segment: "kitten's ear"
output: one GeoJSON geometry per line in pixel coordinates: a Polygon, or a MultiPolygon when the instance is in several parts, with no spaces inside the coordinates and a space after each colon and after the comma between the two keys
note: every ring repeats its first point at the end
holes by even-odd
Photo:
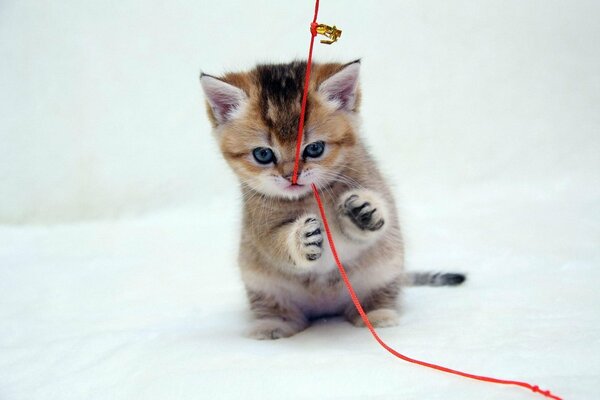
{"type": "Polygon", "coordinates": [[[201,73],[200,81],[207,100],[211,108],[217,124],[222,124],[227,122],[234,118],[236,113],[247,99],[245,92],[241,89],[212,76],[201,73]]]}
{"type": "Polygon", "coordinates": [[[360,67],[360,59],[348,64],[339,71],[322,82],[318,90],[327,100],[331,104],[339,110],[354,111],[356,107],[358,86],[358,82],[360,67]]]}

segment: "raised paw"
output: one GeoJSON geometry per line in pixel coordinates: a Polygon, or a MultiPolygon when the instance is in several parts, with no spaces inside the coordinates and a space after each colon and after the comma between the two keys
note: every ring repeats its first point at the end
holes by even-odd
{"type": "Polygon", "coordinates": [[[339,210],[342,219],[344,230],[350,237],[357,239],[364,239],[370,237],[370,233],[381,231],[385,224],[386,220],[386,205],[384,200],[377,194],[373,192],[365,190],[357,190],[348,192],[341,197],[339,204],[339,210]]]}
{"type": "Polygon", "coordinates": [[[288,244],[290,255],[295,264],[301,266],[309,266],[321,257],[323,241],[322,228],[320,220],[313,214],[307,214],[297,219],[294,223],[289,237],[288,244]]]}
{"type": "Polygon", "coordinates": [[[375,205],[356,194],[352,194],[346,198],[343,204],[343,208],[344,212],[359,229],[373,231],[381,229],[385,222],[375,205]]]}

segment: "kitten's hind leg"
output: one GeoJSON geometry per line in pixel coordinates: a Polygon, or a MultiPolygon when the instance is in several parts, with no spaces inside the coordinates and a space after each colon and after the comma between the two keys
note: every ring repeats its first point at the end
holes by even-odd
{"type": "Polygon", "coordinates": [[[259,340],[275,340],[292,336],[305,328],[305,326],[300,327],[296,324],[292,322],[277,318],[261,318],[254,321],[248,335],[251,338],[259,340]]]}
{"type": "MultiPolygon", "coordinates": [[[[372,290],[361,302],[363,308],[371,324],[375,327],[389,327],[398,325],[399,321],[399,317],[397,309],[397,302],[400,292],[400,283],[397,279],[383,286],[372,290]]],[[[352,303],[346,308],[345,315],[346,319],[354,325],[358,327],[364,327],[365,325],[361,317],[352,303]]]]}
{"type": "Polygon", "coordinates": [[[284,305],[277,301],[275,297],[262,292],[248,289],[247,291],[251,309],[256,318],[251,328],[248,333],[249,337],[260,340],[271,340],[289,337],[305,329],[308,325],[308,321],[302,311],[291,305],[284,305]]]}

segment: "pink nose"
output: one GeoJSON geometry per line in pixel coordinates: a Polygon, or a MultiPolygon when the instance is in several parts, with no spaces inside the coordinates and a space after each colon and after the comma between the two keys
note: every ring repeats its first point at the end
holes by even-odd
{"type": "Polygon", "coordinates": [[[293,177],[294,162],[286,162],[281,165],[281,176],[287,180],[291,182],[293,177]]]}

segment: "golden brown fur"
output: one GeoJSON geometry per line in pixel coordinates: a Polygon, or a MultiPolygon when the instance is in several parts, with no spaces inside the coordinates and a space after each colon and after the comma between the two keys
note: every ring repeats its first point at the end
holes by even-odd
{"type": "Polygon", "coordinates": [[[312,70],[303,145],[320,141],[325,143],[326,151],[318,158],[304,157],[300,162],[300,186],[293,186],[289,181],[293,168],[296,134],[305,64],[297,62],[291,64],[260,66],[248,72],[227,74],[220,78],[203,75],[202,79],[208,102],[208,114],[224,157],[239,178],[244,199],[243,222],[239,258],[239,263],[251,306],[257,320],[249,335],[262,340],[289,336],[307,327],[310,319],[325,315],[342,314],[358,326],[360,322],[340,279],[322,231],[317,207],[309,189],[313,182],[320,190],[337,247],[352,282],[375,326],[388,326],[397,324],[396,308],[403,268],[403,247],[393,197],[362,142],[358,129],[358,111],[360,94],[355,81],[358,77],[358,63],[342,64],[315,64],[312,70]],[[269,165],[260,164],[252,155],[255,148],[271,148],[275,158],[269,165]]]}

